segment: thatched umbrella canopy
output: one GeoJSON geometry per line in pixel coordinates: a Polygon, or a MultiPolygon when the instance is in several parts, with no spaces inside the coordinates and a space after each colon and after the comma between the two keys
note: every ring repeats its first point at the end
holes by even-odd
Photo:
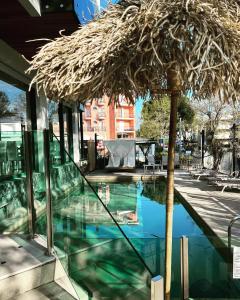
{"type": "Polygon", "coordinates": [[[69,36],[62,36],[44,46],[32,60],[29,72],[36,71],[33,81],[38,87],[43,89],[48,97],[54,99],[62,99],[83,101],[90,98],[100,97],[104,94],[111,96],[124,94],[132,101],[138,96],[145,96],[150,94],[169,93],[171,98],[170,136],[169,143],[166,221],[166,256],[165,279],[165,296],[168,300],[170,295],[172,240],[172,218],[174,182],[174,150],[176,135],[176,120],[178,99],[181,93],[190,93],[194,97],[200,99],[217,95],[221,96],[222,101],[234,101],[239,97],[240,87],[239,83],[240,57],[240,0],[123,0],[118,4],[112,5],[103,13],[90,23],[69,36]]]}
{"type": "Polygon", "coordinates": [[[154,94],[157,88],[167,90],[167,70],[177,65],[182,92],[191,91],[192,95],[198,98],[205,98],[222,90],[225,100],[236,99],[240,89],[239,82],[239,44],[240,26],[239,21],[240,9],[238,0],[123,0],[120,4],[112,5],[101,15],[92,22],[81,28],[70,36],[62,36],[44,46],[33,59],[29,71],[36,70],[37,72],[33,82],[42,87],[49,98],[76,100],[84,100],[96,97],[101,97],[104,93],[111,95],[124,94],[132,99],[132,96],[145,96],[149,91],[154,94]]]}

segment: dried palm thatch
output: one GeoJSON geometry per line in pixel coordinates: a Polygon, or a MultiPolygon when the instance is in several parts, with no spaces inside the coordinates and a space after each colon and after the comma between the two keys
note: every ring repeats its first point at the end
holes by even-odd
{"type": "Polygon", "coordinates": [[[102,96],[103,94],[112,95],[124,94],[133,100],[135,96],[144,96],[149,92],[153,94],[162,90],[167,90],[167,72],[171,67],[177,69],[183,92],[190,91],[195,98],[206,98],[221,91],[224,100],[235,99],[239,96],[240,87],[239,82],[240,58],[240,0],[123,0],[118,4],[112,5],[103,13],[90,23],[69,36],[62,36],[42,47],[32,60],[28,72],[36,71],[35,76],[32,82],[43,89],[49,98],[53,99],[84,100],[102,96]]]}

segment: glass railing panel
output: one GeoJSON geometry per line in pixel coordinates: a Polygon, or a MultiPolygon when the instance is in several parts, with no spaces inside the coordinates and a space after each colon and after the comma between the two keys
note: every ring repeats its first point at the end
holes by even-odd
{"type": "Polygon", "coordinates": [[[50,157],[51,165],[60,165],[61,163],[61,159],[60,144],[55,136],[51,135],[50,136],[50,142],[49,140],[50,146],[50,150],[49,148],[50,153],[50,157]]]}
{"type": "MultiPolygon", "coordinates": [[[[139,237],[135,236],[130,238],[130,240],[152,272],[153,276],[161,275],[164,279],[165,273],[165,238],[161,238],[145,233],[139,235],[139,237]]],[[[181,299],[181,279],[180,256],[180,238],[173,238],[172,243],[172,263],[171,286],[171,299],[181,299]]]]}
{"type": "Polygon", "coordinates": [[[28,218],[28,210],[26,188],[26,180],[24,152],[24,140],[22,131],[1,131],[0,150],[0,233],[28,233],[28,226],[27,222],[28,218]]]}
{"type": "Polygon", "coordinates": [[[116,221],[121,222],[122,216],[116,214],[112,217],[107,208],[105,203],[101,201],[96,193],[81,174],[78,168],[71,160],[64,164],[56,165],[51,159],[51,192],[53,204],[54,244],[57,254],[65,253],[67,258],[67,263],[65,260],[65,268],[79,294],[84,293],[91,297],[102,299],[131,299],[131,295],[140,299],[149,299],[150,295],[150,287],[151,271],[144,262],[139,254],[132,246],[116,223],[116,221]]]}
{"type": "Polygon", "coordinates": [[[44,138],[43,131],[33,131],[31,136],[32,140],[33,160],[33,172],[32,176],[33,186],[34,208],[35,212],[35,226],[34,230],[35,234],[41,235],[45,239],[47,230],[46,225],[46,206],[47,202],[46,193],[46,186],[45,169],[44,160],[45,162],[44,147],[44,138]]]}
{"type": "Polygon", "coordinates": [[[216,237],[203,238],[197,237],[189,237],[189,290],[190,298],[197,299],[207,298],[216,299],[240,299],[240,281],[236,279],[233,279],[232,268],[232,256],[230,255],[226,244],[224,244],[224,239],[221,239],[216,237]]]}

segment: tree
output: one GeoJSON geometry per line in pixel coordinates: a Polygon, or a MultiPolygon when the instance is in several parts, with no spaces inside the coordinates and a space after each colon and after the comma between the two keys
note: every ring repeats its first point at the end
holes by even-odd
{"type": "MultiPolygon", "coordinates": [[[[142,118],[143,122],[140,128],[140,136],[148,138],[157,139],[167,135],[169,132],[170,107],[170,101],[168,96],[163,96],[162,98],[151,100],[144,103],[142,111],[142,118]]],[[[181,117],[182,125],[183,126],[192,124],[194,119],[195,113],[187,97],[181,97],[179,101],[178,108],[178,121],[181,117]]]]}
{"type": "Polygon", "coordinates": [[[188,125],[192,125],[193,121],[194,121],[195,113],[194,109],[190,103],[188,98],[185,96],[181,98],[180,101],[178,108],[178,114],[179,118],[180,118],[188,125]]]}
{"type": "Polygon", "coordinates": [[[57,102],[53,101],[49,101],[48,104],[48,117],[49,121],[53,123],[55,121],[57,112],[58,112],[58,106],[57,102]]]}
{"type": "Polygon", "coordinates": [[[224,116],[228,116],[228,119],[234,123],[239,117],[239,104],[231,102],[227,103],[223,103],[216,97],[211,98],[200,101],[202,102],[195,101],[193,105],[194,109],[196,113],[196,126],[200,129],[205,129],[206,133],[206,138],[208,150],[213,156],[213,168],[217,169],[221,161],[221,159],[224,153],[224,146],[222,141],[215,137],[218,130],[219,125],[221,121],[224,116]]]}
{"type": "Polygon", "coordinates": [[[0,118],[7,117],[15,115],[14,114],[11,110],[10,107],[10,102],[8,97],[6,93],[2,91],[0,91],[0,118]]]}
{"type": "Polygon", "coordinates": [[[169,124],[170,102],[168,97],[166,96],[165,96],[157,100],[151,100],[144,103],[142,111],[142,118],[143,122],[140,127],[140,136],[154,139],[158,139],[163,136],[165,136],[168,132],[169,124]]]}
{"type": "Polygon", "coordinates": [[[21,119],[26,119],[26,101],[26,94],[27,93],[23,92],[19,94],[15,100],[14,98],[13,109],[12,111],[13,113],[15,115],[21,119]]]}

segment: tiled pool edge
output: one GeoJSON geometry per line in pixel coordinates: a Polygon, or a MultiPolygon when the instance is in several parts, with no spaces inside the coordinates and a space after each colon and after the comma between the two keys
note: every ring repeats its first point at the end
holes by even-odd
{"type": "Polygon", "coordinates": [[[90,175],[92,174],[86,175],[86,179],[91,183],[95,182],[104,182],[111,183],[124,182],[128,183],[128,182],[147,181],[152,181],[161,179],[165,179],[164,175],[160,174],[160,175],[148,175],[132,173],[128,175],[124,174],[117,174],[111,175],[113,174],[105,175],[90,175]]]}

